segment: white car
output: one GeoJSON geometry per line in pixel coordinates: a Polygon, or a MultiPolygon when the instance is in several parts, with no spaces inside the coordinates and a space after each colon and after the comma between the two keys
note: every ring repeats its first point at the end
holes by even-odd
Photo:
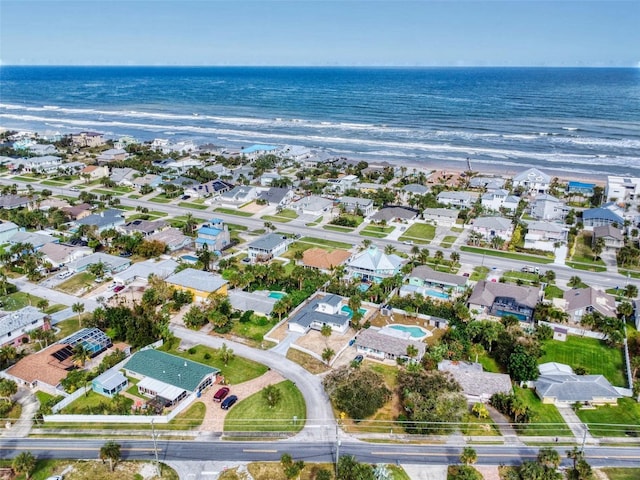
{"type": "Polygon", "coordinates": [[[54,475],[56,476],[51,476],[46,479],[47,480],[63,480],[63,476],[61,475],[54,475]]]}
{"type": "Polygon", "coordinates": [[[64,271],[66,272],[59,273],[58,276],[59,279],[64,279],[68,278],[73,275],[73,272],[69,271],[64,271]]]}

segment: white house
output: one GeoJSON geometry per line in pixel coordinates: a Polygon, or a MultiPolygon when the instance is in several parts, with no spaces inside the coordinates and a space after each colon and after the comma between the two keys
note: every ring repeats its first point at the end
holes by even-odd
{"type": "Polygon", "coordinates": [[[549,175],[535,168],[530,168],[513,177],[513,187],[523,187],[525,192],[534,194],[537,193],[546,193],[550,186],[552,179],[549,175]]]}
{"type": "Polygon", "coordinates": [[[567,229],[561,224],[537,221],[532,221],[527,224],[527,232],[525,235],[525,248],[547,251],[554,251],[556,243],[565,244],[567,240],[567,229]]]}
{"type": "Polygon", "coordinates": [[[608,176],[605,188],[606,201],[620,203],[631,202],[637,199],[640,192],[640,178],[636,177],[608,176]]]}
{"type": "Polygon", "coordinates": [[[423,212],[423,217],[425,221],[438,225],[445,226],[452,226],[456,223],[459,213],[457,210],[444,208],[426,208],[423,212]]]}
{"type": "Polygon", "coordinates": [[[565,218],[569,210],[569,208],[561,201],[552,195],[546,194],[539,194],[531,201],[530,206],[531,216],[539,220],[547,220],[551,221],[556,220],[561,220],[565,218]]]}
{"type": "Polygon", "coordinates": [[[495,237],[499,237],[507,241],[511,239],[513,227],[511,220],[503,217],[480,217],[475,220],[471,227],[473,231],[478,232],[486,238],[490,240],[495,237]]]}
{"type": "Polygon", "coordinates": [[[221,194],[219,200],[222,205],[232,207],[237,207],[254,200],[259,196],[256,187],[239,185],[228,191],[221,194]]]}
{"type": "Polygon", "coordinates": [[[505,209],[509,211],[513,211],[517,209],[520,199],[519,197],[510,195],[508,191],[501,189],[499,189],[483,194],[481,198],[481,203],[483,207],[489,210],[498,211],[505,209]]]}
{"type": "Polygon", "coordinates": [[[474,192],[456,191],[444,191],[438,194],[437,199],[438,203],[445,205],[451,206],[457,208],[470,208],[475,202],[478,198],[478,194],[474,192]]]}
{"type": "Polygon", "coordinates": [[[22,339],[28,336],[29,332],[39,329],[48,329],[49,325],[46,314],[41,311],[36,307],[28,306],[13,312],[9,312],[0,318],[0,346],[11,344],[18,346],[22,344],[22,339]]]}
{"type": "Polygon", "coordinates": [[[343,333],[348,329],[352,313],[348,307],[348,303],[345,298],[334,294],[330,294],[323,296],[316,296],[296,311],[298,312],[288,320],[288,330],[301,333],[307,333],[310,329],[321,330],[324,325],[329,325],[334,332],[343,333]]]}
{"type": "Polygon", "coordinates": [[[291,240],[285,236],[274,233],[269,233],[250,243],[248,247],[248,256],[253,262],[258,261],[268,261],[282,254],[287,250],[291,240]]]}
{"type": "Polygon", "coordinates": [[[355,175],[346,175],[336,179],[329,179],[327,183],[328,186],[331,190],[339,192],[345,192],[346,190],[353,189],[358,182],[359,178],[355,175]]]}
{"type": "Polygon", "coordinates": [[[293,204],[299,214],[305,214],[317,216],[321,216],[326,212],[330,211],[333,205],[333,201],[319,196],[311,195],[302,198],[293,204]]]}

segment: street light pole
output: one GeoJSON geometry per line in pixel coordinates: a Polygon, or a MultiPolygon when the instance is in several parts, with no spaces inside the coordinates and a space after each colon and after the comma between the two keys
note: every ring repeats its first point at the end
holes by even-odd
{"type": "Polygon", "coordinates": [[[157,476],[161,478],[161,473],[159,465],[158,452],[156,437],[156,435],[154,425],[154,420],[153,418],[151,419],[152,437],[154,449],[155,460],[157,476]]]}
{"type": "Polygon", "coordinates": [[[339,438],[339,426],[340,425],[336,424],[336,451],[335,470],[335,474],[337,479],[338,477],[338,471],[339,455],[339,451],[341,443],[340,439],[339,438]]]}

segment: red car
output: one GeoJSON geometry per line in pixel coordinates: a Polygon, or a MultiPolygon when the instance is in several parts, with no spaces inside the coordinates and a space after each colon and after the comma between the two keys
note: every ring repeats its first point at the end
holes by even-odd
{"type": "Polygon", "coordinates": [[[230,390],[228,387],[222,387],[214,394],[213,399],[214,401],[218,402],[222,402],[223,399],[229,394],[230,390]]]}
{"type": "Polygon", "coordinates": [[[123,290],[124,289],[124,285],[118,285],[114,288],[114,292],[117,293],[123,290]]]}

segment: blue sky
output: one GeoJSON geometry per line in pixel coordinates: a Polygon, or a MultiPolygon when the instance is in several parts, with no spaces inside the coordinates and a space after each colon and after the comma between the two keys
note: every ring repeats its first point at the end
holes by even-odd
{"type": "Polygon", "coordinates": [[[1,0],[0,5],[0,61],[4,64],[123,65],[293,65],[494,66],[640,66],[640,1],[466,1],[395,1],[373,0],[224,1],[112,0],[55,1],[1,0]]]}

